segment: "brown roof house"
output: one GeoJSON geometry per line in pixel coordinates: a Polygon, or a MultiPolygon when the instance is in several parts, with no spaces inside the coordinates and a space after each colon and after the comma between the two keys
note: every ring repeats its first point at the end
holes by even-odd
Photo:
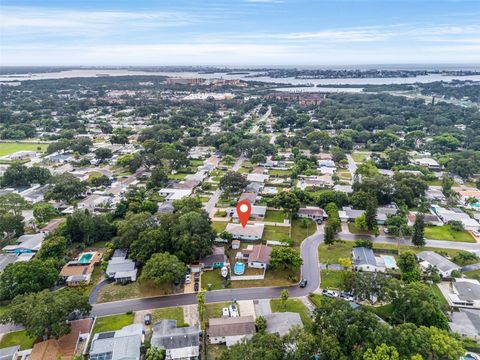
{"type": "Polygon", "coordinates": [[[264,245],[255,245],[252,250],[248,257],[248,267],[253,268],[266,269],[270,262],[270,255],[272,251],[271,247],[264,245]]]}
{"type": "Polygon", "coordinates": [[[224,343],[229,347],[244,339],[250,339],[256,332],[254,316],[247,316],[231,317],[210,319],[207,333],[209,337],[209,342],[212,344],[219,344],[224,343]]]}
{"type": "Polygon", "coordinates": [[[35,344],[33,347],[29,360],[68,360],[72,359],[74,355],[81,355],[87,344],[87,342],[93,323],[93,319],[89,318],[90,319],[84,319],[72,321],[69,323],[71,330],[69,334],[63,336],[58,339],[51,339],[35,344]]]}
{"type": "Polygon", "coordinates": [[[81,253],[77,259],[69,262],[63,267],[59,275],[66,282],[68,286],[76,286],[90,283],[91,278],[95,265],[99,264],[102,258],[102,254],[98,252],[81,253]]]}

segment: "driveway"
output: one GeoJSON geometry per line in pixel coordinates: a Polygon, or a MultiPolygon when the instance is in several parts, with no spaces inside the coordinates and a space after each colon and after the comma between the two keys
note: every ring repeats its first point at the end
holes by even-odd
{"type": "Polygon", "coordinates": [[[254,302],[255,312],[257,317],[264,316],[268,315],[272,313],[270,303],[270,299],[261,299],[257,300],[254,300],[254,302]]]}

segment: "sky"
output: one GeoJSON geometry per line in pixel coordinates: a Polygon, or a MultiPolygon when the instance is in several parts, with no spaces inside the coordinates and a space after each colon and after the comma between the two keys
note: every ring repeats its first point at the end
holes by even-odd
{"type": "Polygon", "coordinates": [[[413,64],[480,64],[480,0],[170,0],[0,0],[0,66],[61,65],[231,65],[312,65],[413,64]]]}

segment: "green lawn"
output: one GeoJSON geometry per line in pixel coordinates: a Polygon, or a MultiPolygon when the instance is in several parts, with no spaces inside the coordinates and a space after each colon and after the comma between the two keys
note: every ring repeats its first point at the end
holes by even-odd
{"type": "Polygon", "coordinates": [[[318,308],[320,307],[322,302],[324,298],[322,295],[311,293],[310,295],[309,293],[309,298],[312,303],[318,308]]]}
{"type": "Polygon", "coordinates": [[[352,155],[353,160],[358,163],[360,163],[364,162],[367,157],[369,154],[370,153],[360,152],[353,152],[352,155]]]}
{"type": "Polygon", "coordinates": [[[433,180],[428,180],[427,182],[429,186],[440,186],[442,185],[442,181],[440,179],[437,179],[433,180]]]}
{"type": "Polygon", "coordinates": [[[466,231],[453,231],[449,225],[444,225],[442,226],[429,226],[425,228],[425,232],[424,236],[428,239],[443,240],[458,242],[467,242],[474,243],[476,242],[472,235],[466,231]]]}
{"type": "Polygon", "coordinates": [[[109,284],[102,288],[98,297],[98,302],[108,302],[129,299],[147,297],[164,295],[172,293],[172,285],[168,283],[164,284],[161,288],[147,282],[136,281],[125,285],[115,284],[109,284]]]}
{"type": "MultiPolygon", "coordinates": [[[[345,241],[343,242],[337,242],[332,245],[327,245],[323,244],[319,246],[319,259],[320,263],[329,264],[334,264],[338,263],[339,258],[351,258],[351,250],[356,243],[353,241],[345,241]]],[[[423,251],[436,251],[445,253],[452,258],[462,251],[462,250],[447,249],[430,247],[426,247],[420,248],[412,246],[400,245],[399,249],[400,252],[408,250],[412,251],[416,253],[423,251]]],[[[397,245],[393,244],[379,243],[374,243],[374,249],[397,249],[397,245]]]]}
{"type": "Polygon", "coordinates": [[[202,272],[201,279],[202,288],[206,289],[215,290],[223,289],[222,285],[223,283],[223,279],[221,275],[221,273],[219,269],[214,269],[216,270],[206,271],[202,272]],[[210,288],[208,288],[208,284],[212,284],[210,288]]]}
{"type": "Polygon", "coordinates": [[[221,344],[216,345],[208,344],[207,349],[207,355],[206,359],[209,360],[214,360],[219,359],[222,353],[226,350],[228,350],[229,349],[225,346],[227,345],[219,345],[221,344]]]}
{"type": "Polygon", "coordinates": [[[289,237],[289,227],[266,225],[265,224],[263,238],[265,240],[273,240],[280,241],[285,239],[289,237]]]}
{"type": "MultiPolygon", "coordinates": [[[[210,303],[206,304],[206,318],[209,319],[214,318],[218,318],[222,317],[222,309],[229,306],[232,302],[220,302],[218,303],[210,303]]],[[[241,316],[241,310],[237,303],[237,305],[241,316]]]]}
{"type": "Polygon", "coordinates": [[[225,229],[228,223],[226,222],[217,221],[213,221],[212,224],[212,228],[219,233],[223,232],[225,229]]]}
{"type": "Polygon", "coordinates": [[[269,222],[274,222],[283,223],[285,218],[285,214],[281,211],[277,210],[267,210],[265,216],[264,221],[269,222]]]}
{"type": "Polygon", "coordinates": [[[462,273],[468,278],[475,279],[479,281],[480,281],[480,270],[471,270],[473,271],[469,271],[462,273]]]}
{"type": "Polygon", "coordinates": [[[316,230],[316,224],[313,220],[307,219],[294,219],[292,222],[292,238],[294,241],[295,246],[300,246],[301,242],[306,238],[314,234],[316,230]],[[306,222],[307,226],[304,228],[304,220],[308,220],[306,222]]]}
{"type": "Polygon", "coordinates": [[[38,151],[39,147],[41,152],[45,152],[47,147],[48,147],[48,144],[23,143],[7,143],[1,142],[0,145],[0,156],[4,156],[7,155],[12,154],[18,151],[38,151]]]}
{"type": "Polygon", "coordinates": [[[321,270],[321,288],[324,289],[339,289],[343,283],[344,279],[344,275],[346,271],[340,270],[321,270]]]}
{"type": "Polygon", "coordinates": [[[291,172],[290,170],[272,169],[268,171],[268,173],[270,176],[283,177],[289,177],[291,176],[291,172]]]}
{"type": "Polygon", "coordinates": [[[270,304],[272,312],[294,312],[299,314],[304,325],[308,324],[312,322],[308,309],[300,300],[296,299],[288,299],[284,309],[282,305],[280,299],[271,299],[270,304]]]}
{"type": "Polygon", "coordinates": [[[446,308],[447,310],[449,306],[448,303],[443,294],[438,286],[439,285],[433,284],[435,285],[431,285],[430,287],[433,293],[441,305],[446,308]]]}
{"type": "Polygon", "coordinates": [[[350,233],[355,234],[371,234],[371,231],[365,230],[363,230],[357,227],[355,223],[351,222],[348,223],[348,228],[350,232],[350,233]]]}
{"type": "Polygon", "coordinates": [[[202,160],[194,159],[190,159],[190,166],[195,167],[197,167],[203,165],[204,161],[202,160]]]}
{"type": "Polygon", "coordinates": [[[385,304],[387,305],[377,306],[364,305],[364,307],[366,307],[376,314],[377,315],[384,320],[388,322],[391,321],[391,316],[393,312],[393,305],[391,304],[385,304]]]}
{"type": "Polygon", "coordinates": [[[17,331],[4,334],[0,342],[0,349],[9,347],[19,345],[21,350],[32,349],[35,339],[31,338],[26,334],[26,330],[20,330],[22,331],[17,331]]]}
{"type": "Polygon", "coordinates": [[[350,180],[352,179],[351,173],[347,171],[340,171],[336,173],[341,179],[350,180]]]}
{"type": "Polygon", "coordinates": [[[169,180],[184,180],[185,178],[188,174],[186,173],[178,173],[174,174],[169,174],[168,177],[169,180]]]}
{"type": "Polygon", "coordinates": [[[133,324],[134,318],[134,313],[129,313],[131,314],[126,314],[116,315],[101,317],[96,318],[95,324],[92,333],[92,337],[96,333],[104,332],[113,331],[119,330],[125,326],[133,324]]]}
{"type": "Polygon", "coordinates": [[[153,320],[152,323],[155,323],[160,320],[176,320],[177,322],[177,326],[180,327],[188,326],[184,319],[184,315],[183,308],[181,307],[166,307],[168,308],[163,308],[157,309],[152,312],[152,316],[153,320]]]}

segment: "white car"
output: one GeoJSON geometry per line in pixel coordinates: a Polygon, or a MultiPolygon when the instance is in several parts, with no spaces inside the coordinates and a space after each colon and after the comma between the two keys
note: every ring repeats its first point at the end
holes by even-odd
{"type": "Polygon", "coordinates": [[[190,284],[191,282],[191,278],[190,274],[187,274],[185,277],[185,284],[190,284]]]}
{"type": "Polygon", "coordinates": [[[229,306],[230,316],[233,317],[239,317],[239,315],[238,308],[236,304],[232,304],[229,306]]]}
{"type": "Polygon", "coordinates": [[[222,309],[222,316],[226,317],[230,317],[230,313],[228,307],[226,307],[222,309]]]}
{"type": "Polygon", "coordinates": [[[323,289],[322,294],[325,296],[333,298],[337,298],[338,296],[338,295],[335,291],[329,290],[324,290],[323,289]]]}

